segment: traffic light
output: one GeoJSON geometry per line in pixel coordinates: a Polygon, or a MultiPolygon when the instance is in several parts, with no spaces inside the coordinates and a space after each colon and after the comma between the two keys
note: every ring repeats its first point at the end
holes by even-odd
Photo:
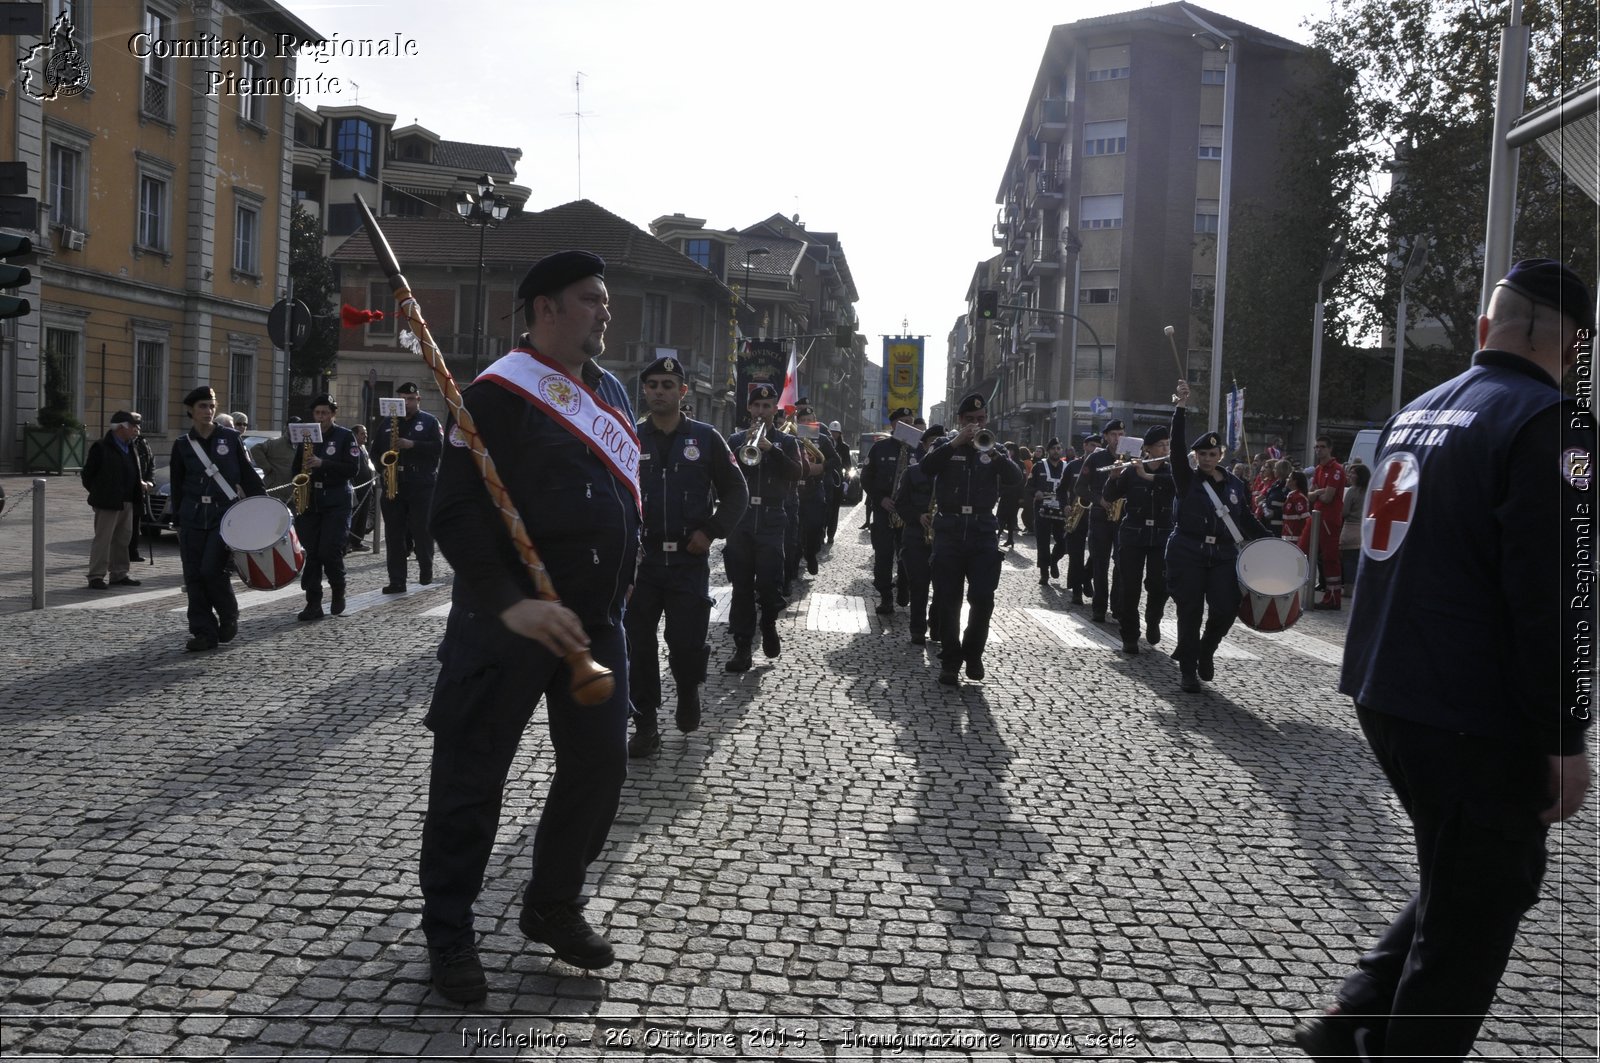
{"type": "Polygon", "coordinates": [[[995,290],[980,290],[977,296],[978,317],[983,320],[993,320],[998,316],[999,302],[999,293],[995,290]]]}
{"type": "Polygon", "coordinates": [[[847,348],[852,348],[854,345],[854,328],[850,325],[836,325],[835,342],[835,346],[842,349],[847,348]]]}
{"type": "MultiPolygon", "coordinates": [[[[29,237],[0,233],[0,259],[9,259],[16,256],[32,254],[33,248],[29,237]]],[[[31,283],[31,273],[26,267],[0,263],[0,290],[24,287],[31,283]]],[[[31,304],[27,299],[15,296],[0,294],[0,319],[21,317],[31,313],[31,304]]]]}

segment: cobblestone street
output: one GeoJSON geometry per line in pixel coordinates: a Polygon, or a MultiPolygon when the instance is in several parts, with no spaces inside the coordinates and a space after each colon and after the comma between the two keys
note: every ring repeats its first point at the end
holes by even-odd
{"type": "MultiPolygon", "coordinates": [[[[718,601],[703,729],[686,737],[669,728],[655,757],[631,762],[621,815],[591,876],[590,920],[616,944],[621,963],[588,978],[523,939],[516,922],[533,830],[549,767],[542,710],[528,730],[509,784],[498,846],[476,911],[491,996],[465,1012],[431,992],[414,868],[427,789],[429,737],[422,725],[449,600],[449,580],[384,598],[381,556],[353,553],[348,615],[298,624],[299,588],[242,594],[240,639],[211,654],[187,654],[176,544],[167,538],[127,592],[85,589],[90,517],[75,479],[50,481],[49,609],[28,612],[28,480],[7,477],[0,554],[0,739],[4,742],[0,1048],[6,1058],[630,1057],[900,1058],[1303,1059],[1288,1039],[1297,1019],[1321,1009],[1356,956],[1402,904],[1414,884],[1409,829],[1336,686],[1345,614],[1311,613],[1283,636],[1233,629],[1205,694],[1180,694],[1170,606],[1161,647],[1131,658],[1062,591],[1037,585],[1031,540],[1007,557],[983,682],[941,688],[932,656],[908,643],[905,612],[876,617],[860,509],[841,515],[838,542],[784,617],[782,658],[728,676],[725,577],[713,558],[718,601]]],[[[1552,831],[1550,869],[1476,1050],[1487,1057],[1596,1057],[1596,817],[1587,809],[1552,831]]]]}

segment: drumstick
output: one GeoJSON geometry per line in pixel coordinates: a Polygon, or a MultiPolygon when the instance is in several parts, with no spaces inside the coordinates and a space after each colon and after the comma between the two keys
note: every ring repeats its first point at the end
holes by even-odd
{"type": "Polygon", "coordinates": [[[1187,378],[1186,370],[1183,362],[1179,355],[1175,341],[1175,326],[1168,325],[1164,327],[1163,331],[1168,341],[1174,357],[1176,366],[1179,370],[1180,378],[1185,379],[1187,378]]]}
{"type": "MultiPolygon", "coordinates": [[[[399,312],[421,344],[421,352],[466,441],[494,505],[499,512],[519,556],[531,576],[539,599],[560,602],[542,561],[478,431],[470,411],[465,408],[457,386],[421,313],[420,307],[400,269],[394,253],[360,193],[354,195],[378,261],[388,278],[399,306],[399,312]]],[[[587,649],[580,649],[564,656],[571,672],[570,692],[578,703],[587,706],[598,705],[612,697],[615,680],[610,670],[595,662],[587,649]]]]}

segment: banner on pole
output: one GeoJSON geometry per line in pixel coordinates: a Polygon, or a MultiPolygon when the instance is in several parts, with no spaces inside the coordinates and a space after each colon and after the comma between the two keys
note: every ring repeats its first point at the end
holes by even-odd
{"type": "Polygon", "coordinates": [[[1235,383],[1227,396],[1226,404],[1227,444],[1227,453],[1231,455],[1236,454],[1244,444],[1244,390],[1235,383]]]}
{"type": "Polygon", "coordinates": [[[920,414],[922,407],[924,341],[923,337],[884,337],[882,422],[887,425],[889,412],[896,408],[907,407],[920,414]]]}
{"type": "Polygon", "coordinates": [[[787,365],[787,353],[783,342],[775,340],[752,340],[746,342],[736,357],[735,425],[743,426],[748,420],[747,408],[749,391],[757,384],[766,384],[772,387],[776,396],[782,389],[787,365]]]}

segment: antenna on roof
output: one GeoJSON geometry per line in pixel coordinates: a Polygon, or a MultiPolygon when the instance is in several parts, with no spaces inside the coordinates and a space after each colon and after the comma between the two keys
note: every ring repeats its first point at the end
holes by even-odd
{"type": "Polygon", "coordinates": [[[576,139],[576,150],[578,177],[577,181],[578,199],[582,199],[582,168],[581,145],[581,125],[583,117],[589,117],[593,114],[581,111],[581,79],[586,75],[579,70],[575,75],[574,82],[576,105],[577,109],[568,115],[576,119],[577,126],[576,139]]]}

